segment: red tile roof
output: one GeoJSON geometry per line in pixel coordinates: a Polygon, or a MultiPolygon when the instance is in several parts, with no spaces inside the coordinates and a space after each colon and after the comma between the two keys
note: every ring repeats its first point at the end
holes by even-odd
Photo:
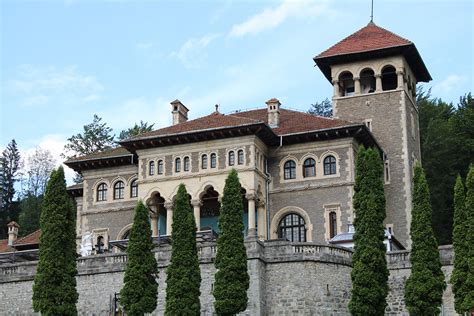
{"type": "Polygon", "coordinates": [[[38,244],[40,243],[41,229],[39,229],[34,232],[26,236],[19,238],[14,242],[14,246],[24,245],[31,244],[38,244]]]}
{"type": "Polygon", "coordinates": [[[0,240],[0,253],[9,252],[14,251],[14,249],[8,245],[8,239],[4,239],[0,240]]]}
{"type": "Polygon", "coordinates": [[[68,163],[85,160],[99,159],[115,157],[128,156],[132,155],[131,154],[128,150],[122,147],[116,147],[118,148],[114,148],[105,150],[87,155],[76,157],[71,158],[69,159],[64,163],[68,163]]]}
{"type": "Polygon", "coordinates": [[[412,42],[393,33],[383,28],[378,26],[371,21],[368,25],[342,40],[317,56],[315,58],[321,58],[325,57],[370,51],[392,47],[408,45],[412,45],[412,42]]]}

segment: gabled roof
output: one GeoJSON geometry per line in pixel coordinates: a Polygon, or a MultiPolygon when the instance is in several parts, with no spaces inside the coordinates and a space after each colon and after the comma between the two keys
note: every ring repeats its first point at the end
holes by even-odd
{"type": "Polygon", "coordinates": [[[417,81],[427,82],[432,79],[422,59],[413,42],[410,41],[381,27],[370,21],[369,24],[345,38],[313,58],[316,63],[328,80],[331,81],[331,65],[390,56],[401,55],[405,57],[416,77],[417,81]]]}
{"type": "Polygon", "coordinates": [[[8,244],[8,239],[6,239],[0,240],[0,253],[11,252],[16,250],[33,249],[37,249],[39,246],[40,241],[39,239],[41,235],[41,230],[39,229],[34,232],[26,236],[16,239],[11,247],[8,244]]]}
{"type": "Polygon", "coordinates": [[[413,45],[412,42],[389,31],[383,28],[378,26],[375,23],[371,22],[369,24],[352,34],[318,55],[314,58],[319,58],[360,52],[364,52],[398,46],[413,45]]]}

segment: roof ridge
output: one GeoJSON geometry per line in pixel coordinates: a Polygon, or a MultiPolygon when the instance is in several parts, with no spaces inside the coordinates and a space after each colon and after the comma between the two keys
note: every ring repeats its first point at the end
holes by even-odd
{"type": "Polygon", "coordinates": [[[14,245],[19,244],[20,241],[24,240],[29,237],[34,236],[36,234],[41,233],[41,228],[27,235],[17,239],[16,241],[15,239],[14,245]]]}

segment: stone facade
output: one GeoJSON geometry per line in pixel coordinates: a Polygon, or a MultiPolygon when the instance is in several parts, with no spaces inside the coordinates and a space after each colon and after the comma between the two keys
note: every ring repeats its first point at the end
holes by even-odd
{"type": "MultiPolygon", "coordinates": [[[[350,315],[347,305],[350,299],[351,285],[351,251],[343,248],[309,243],[292,243],[285,241],[247,241],[248,266],[250,277],[250,287],[248,291],[248,309],[241,315],[350,315]]],[[[78,310],[80,315],[112,315],[114,293],[118,293],[123,285],[123,272],[126,266],[127,256],[123,253],[117,253],[78,258],[78,268],[77,287],[79,293],[78,310]]],[[[31,304],[32,286],[37,262],[6,264],[0,266],[0,315],[33,315],[31,304]]],[[[400,251],[387,254],[387,260],[390,273],[389,280],[390,291],[387,298],[388,304],[385,315],[408,315],[404,304],[403,291],[405,282],[410,273],[409,251],[400,251]]],[[[216,246],[212,243],[205,243],[198,246],[202,281],[201,286],[201,315],[213,315],[213,304],[212,287],[215,271],[213,262],[216,252],[216,246]]],[[[165,270],[169,263],[170,253],[170,246],[160,246],[155,253],[159,267],[159,283],[158,306],[153,315],[163,315],[164,311],[166,284],[165,270]]],[[[440,254],[447,282],[451,276],[453,253],[451,247],[440,247],[440,254]]],[[[443,315],[455,315],[451,289],[449,285],[443,296],[443,315]]]]}

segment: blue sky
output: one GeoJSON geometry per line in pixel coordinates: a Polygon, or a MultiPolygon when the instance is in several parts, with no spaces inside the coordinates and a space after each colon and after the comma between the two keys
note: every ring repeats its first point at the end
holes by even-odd
{"type": "MultiPolygon", "coordinates": [[[[311,103],[331,97],[332,87],[314,64],[312,57],[369,23],[370,1],[321,1],[313,0],[291,1],[112,1],[36,1],[2,0],[1,5],[1,108],[1,131],[0,144],[3,148],[14,137],[24,153],[38,145],[51,150],[58,158],[67,137],[82,131],[82,126],[92,121],[95,112],[117,133],[141,120],[163,127],[171,123],[170,102],[178,97],[190,110],[190,119],[213,112],[216,102],[224,113],[239,109],[262,107],[267,99],[278,97],[284,106],[307,111],[311,103]]],[[[375,1],[375,23],[415,43],[434,80],[428,84],[434,96],[456,103],[460,95],[473,90],[473,1],[380,1],[375,1]]]]}

